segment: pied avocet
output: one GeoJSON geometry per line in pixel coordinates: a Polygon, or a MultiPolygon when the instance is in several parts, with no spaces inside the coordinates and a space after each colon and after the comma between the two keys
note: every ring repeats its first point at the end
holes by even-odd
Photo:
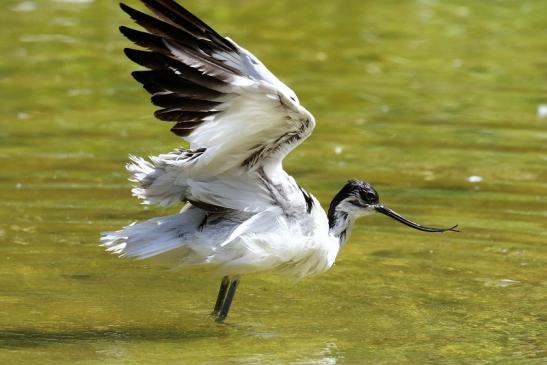
{"type": "Polygon", "coordinates": [[[175,123],[170,130],[190,143],[188,148],[181,148],[146,160],[135,156],[127,167],[136,185],[131,192],[145,203],[166,206],[185,203],[180,213],[130,225],[118,231],[104,233],[100,241],[109,251],[128,258],[168,260],[175,267],[209,266],[224,276],[213,312],[219,322],[226,318],[239,281],[239,275],[262,271],[278,271],[299,277],[322,273],[332,266],[341,247],[349,237],[352,226],[357,218],[375,212],[384,214],[415,229],[428,232],[442,232],[456,228],[430,228],[414,223],[382,205],[377,192],[368,182],[350,179],[335,196],[326,214],[315,197],[304,190],[282,168],[283,158],[308,137],[316,125],[314,118],[299,102],[295,93],[279,80],[253,55],[230,39],[222,36],[173,0],[141,0],[157,17],[150,16],[121,3],[121,8],[148,32],[142,32],[121,26],[120,30],[127,38],[146,50],[125,49],[125,55],[149,70],[133,72],[133,76],[152,96],[152,103],[161,108],[154,113],[158,119],[175,123]]]}

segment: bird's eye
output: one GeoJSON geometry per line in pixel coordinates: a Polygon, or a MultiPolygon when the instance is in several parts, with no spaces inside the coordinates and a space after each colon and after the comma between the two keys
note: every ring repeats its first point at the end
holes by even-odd
{"type": "Polygon", "coordinates": [[[367,193],[362,194],[362,198],[365,202],[370,203],[375,203],[377,199],[375,194],[374,194],[370,192],[365,192],[367,193]]]}

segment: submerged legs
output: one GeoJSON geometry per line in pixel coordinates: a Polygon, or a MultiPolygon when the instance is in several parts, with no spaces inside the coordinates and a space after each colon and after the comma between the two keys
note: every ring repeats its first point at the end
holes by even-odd
{"type": "Polygon", "coordinates": [[[216,316],[216,322],[222,322],[227,316],[232,302],[239,282],[239,276],[236,276],[231,279],[227,276],[224,276],[221,282],[218,295],[212,315],[216,316]]]}
{"type": "Polygon", "coordinates": [[[227,316],[238,285],[239,283],[239,278],[237,275],[235,278],[230,281],[230,285],[223,304],[219,314],[217,318],[217,321],[222,322],[227,316]]]}
{"type": "Polygon", "coordinates": [[[229,278],[228,276],[224,276],[221,282],[216,302],[214,308],[213,313],[212,311],[211,315],[218,316],[222,307],[222,305],[225,299],[229,284],[229,278]]]}

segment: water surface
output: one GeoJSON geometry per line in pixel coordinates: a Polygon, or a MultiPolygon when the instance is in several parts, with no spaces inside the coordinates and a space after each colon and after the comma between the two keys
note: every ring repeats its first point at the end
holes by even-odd
{"type": "Polygon", "coordinates": [[[374,183],[385,204],[427,225],[461,224],[462,233],[437,235],[412,231],[384,217],[363,218],[330,272],[298,283],[271,275],[244,277],[226,325],[217,325],[208,317],[219,283],[205,273],[180,273],[108,255],[98,246],[99,232],[158,215],[172,214],[176,209],[144,208],[131,196],[123,167],[129,153],[150,155],[168,151],[181,144],[164,123],[154,121],[147,95],[128,75],[135,68],[120,52],[129,43],[116,32],[119,24],[131,24],[112,1],[75,0],[3,1],[0,7],[0,97],[0,363],[5,364],[241,364],[489,364],[546,364],[547,356],[547,120],[538,117],[538,106],[547,103],[545,1],[343,1],[193,1],[184,2],[188,7],[253,52],[294,89],[319,122],[315,134],[286,160],[286,169],[326,205],[347,178],[360,178],[374,183]]]}

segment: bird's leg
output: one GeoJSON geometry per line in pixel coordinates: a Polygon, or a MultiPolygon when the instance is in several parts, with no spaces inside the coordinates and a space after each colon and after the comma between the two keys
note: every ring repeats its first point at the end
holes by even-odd
{"type": "Polygon", "coordinates": [[[217,316],[216,322],[223,322],[224,320],[227,316],[239,282],[239,276],[235,276],[230,282],[230,285],[223,304],[221,309],[217,316]]]}
{"type": "Polygon", "coordinates": [[[218,316],[226,297],[226,295],[230,281],[228,276],[224,276],[221,282],[216,302],[214,308],[213,313],[212,311],[211,315],[218,316]]]}

